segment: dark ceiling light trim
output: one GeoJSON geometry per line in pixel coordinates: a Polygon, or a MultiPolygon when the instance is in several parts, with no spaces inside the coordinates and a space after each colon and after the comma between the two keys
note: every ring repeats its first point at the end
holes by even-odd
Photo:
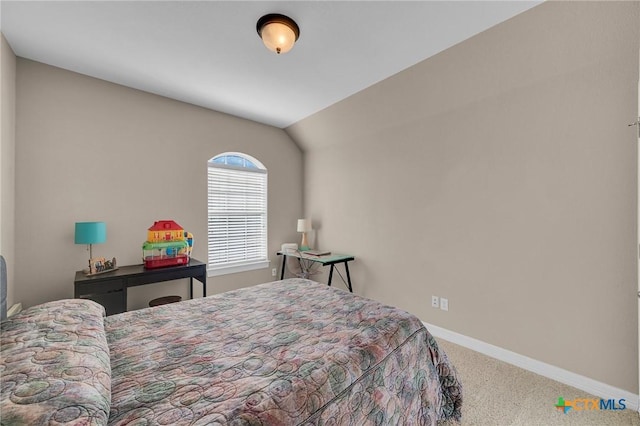
{"type": "Polygon", "coordinates": [[[301,31],[295,21],[285,15],[279,14],[268,14],[261,17],[257,22],[256,29],[263,42],[268,49],[278,54],[288,52],[293,46],[298,39],[301,31]]]}

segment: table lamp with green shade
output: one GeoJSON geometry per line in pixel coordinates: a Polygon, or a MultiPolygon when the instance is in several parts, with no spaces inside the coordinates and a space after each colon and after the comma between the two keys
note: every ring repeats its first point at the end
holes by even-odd
{"type": "Polygon", "coordinates": [[[93,258],[92,249],[92,245],[106,242],[106,222],[75,222],[75,244],[87,244],[89,247],[89,266],[93,258]]]}

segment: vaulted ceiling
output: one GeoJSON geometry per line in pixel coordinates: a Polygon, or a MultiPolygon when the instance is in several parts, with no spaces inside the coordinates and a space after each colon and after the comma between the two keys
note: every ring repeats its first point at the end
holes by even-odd
{"type": "Polygon", "coordinates": [[[0,5],[1,29],[16,55],[123,85],[282,128],[286,127],[351,95],[536,5],[539,1],[154,1],[11,1],[3,0],[0,5]],[[301,28],[300,38],[291,52],[278,56],[264,47],[256,32],[256,21],[266,13],[282,13],[294,19],[301,28]]]}

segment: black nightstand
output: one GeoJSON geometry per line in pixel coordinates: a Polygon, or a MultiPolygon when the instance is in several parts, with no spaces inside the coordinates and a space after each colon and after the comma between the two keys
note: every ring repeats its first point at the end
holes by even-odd
{"type": "Polygon", "coordinates": [[[206,264],[195,259],[191,258],[189,263],[185,265],[152,269],[145,269],[143,264],[120,267],[114,271],[92,276],[87,276],[81,271],[76,272],[74,284],[74,297],[93,300],[103,305],[108,315],[125,312],[127,307],[127,288],[135,286],[186,278],[190,278],[190,297],[193,298],[193,279],[200,281],[203,287],[203,296],[206,296],[206,264]]]}

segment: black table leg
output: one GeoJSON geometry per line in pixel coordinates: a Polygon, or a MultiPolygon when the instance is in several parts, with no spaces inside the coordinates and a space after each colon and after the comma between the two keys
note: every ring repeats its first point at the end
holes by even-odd
{"type": "Polygon", "coordinates": [[[353,293],[351,281],[348,265],[348,262],[344,262],[347,278],[348,285],[349,291],[353,293]]]}
{"type": "Polygon", "coordinates": [[[284,278],[285,269],[286,263],[286,255],[283,254],[282,256],[281,271],[280,280],[283,280],[284,278]]]}
{"type": "Polygon", "coordinates": [[[328,281],[328,286],[331,286],[333,272],[334,270],[334,264],[331,264],[330,267],[330,271],[328,281]]]}
{"type": "Polygon", "coordinates": [[[193,277],[190,278],[190,294],[192,300],[193,298],[193,280],[194,278],[198,281],[202,283],[202,297],[206,297],[206,280],[207,276],[205,270],[205,274],[201,276],[197,276],[193,277]]]}

